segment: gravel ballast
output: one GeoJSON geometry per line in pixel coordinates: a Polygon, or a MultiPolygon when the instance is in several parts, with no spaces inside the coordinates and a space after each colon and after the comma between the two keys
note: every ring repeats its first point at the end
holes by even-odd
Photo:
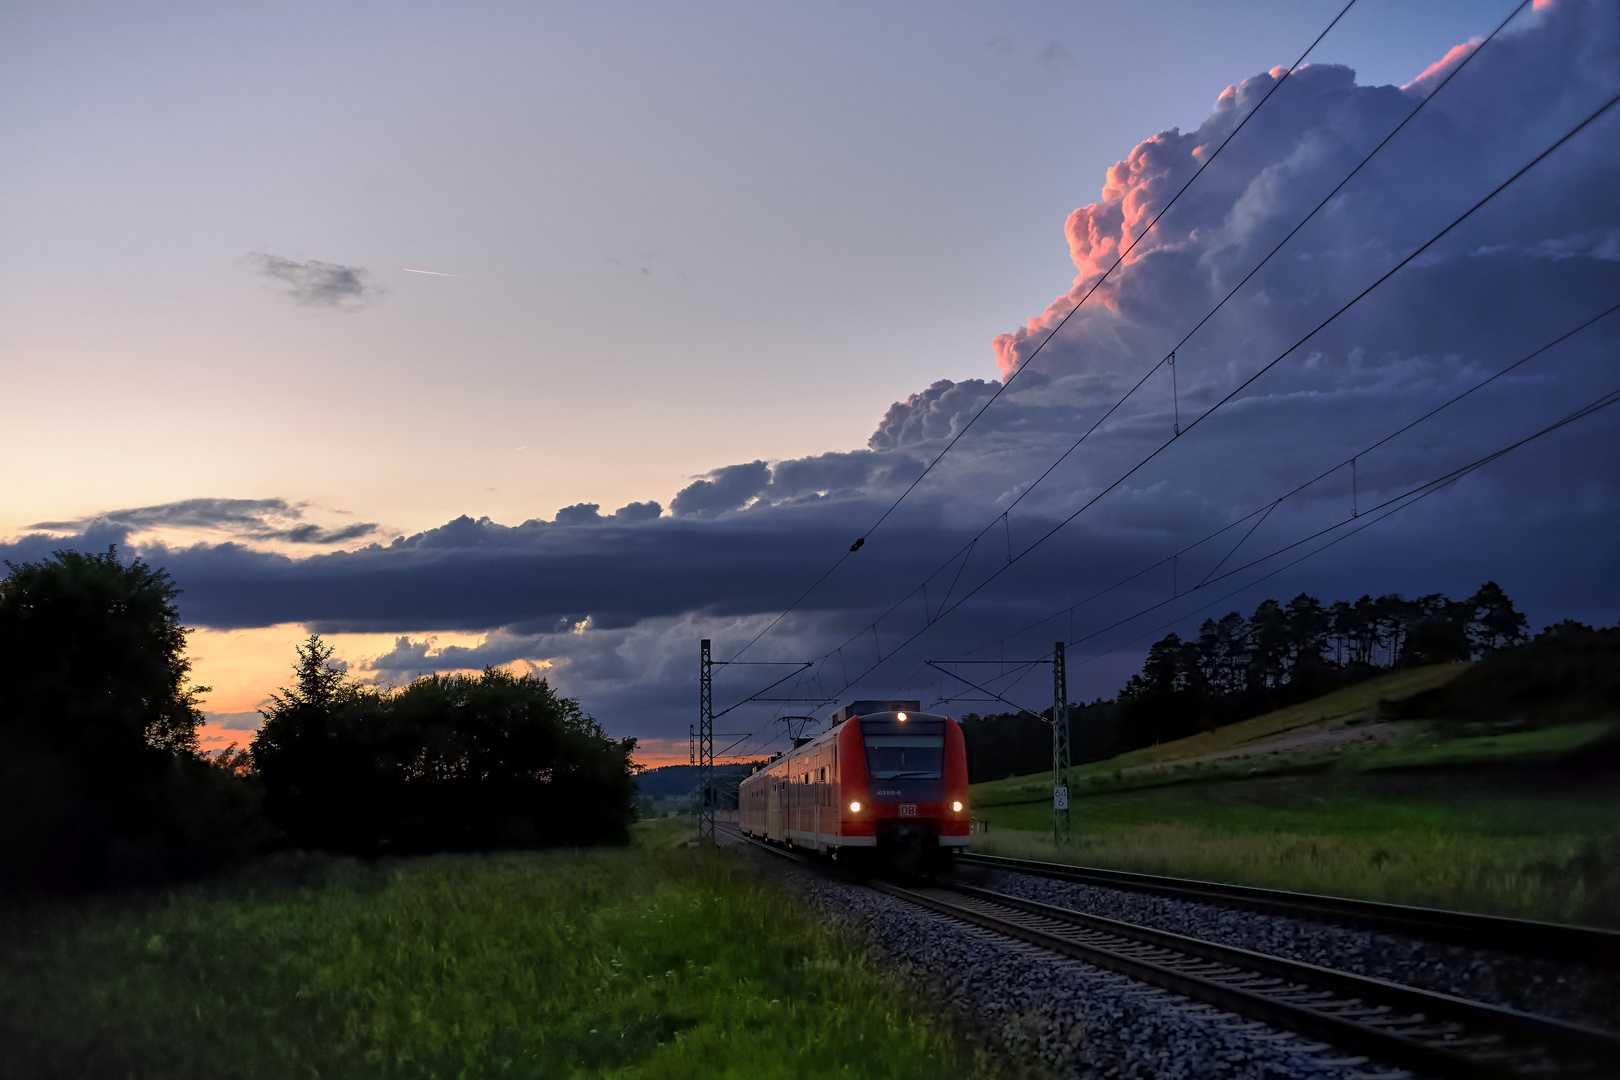
{"type": "Polygon", "coordinates": [[[1602,1028],[1611,1027],[1620,1010],[1620,975],[1596,969],[1557,964],[1495,950],[1425,941],[1409,937],[1130,890],[1072,883],[1031,874],[963,867],[955,875],[960,880],[1028,899],[1215,942],[1602,1028]]]}
{"type": "Polygon", "coordinates": [[[1348,1080],[1372,1076],[1405,1076],[1316,1043],[949,918],[855,883],[831,877],[750,847],[749,853],[766,871],[790,877],[815,905],[864,935],[878,959],[959,1014],[991,1051],[1013,1066],[1033,1066],[1061,1077],[1160,1080],[1203,1078],[1271,1080],[1348,1080]]]}

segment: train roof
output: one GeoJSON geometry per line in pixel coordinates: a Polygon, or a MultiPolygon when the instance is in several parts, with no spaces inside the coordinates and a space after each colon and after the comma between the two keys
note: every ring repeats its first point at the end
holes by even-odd
{"type": "MultiPolygon", "coordinates": [[[[909,709],[883,709],[860,714],[852,713],[836,723],[830,723],[826,730],[801,745],[772,756],[767,762],[757,765],[750,776],[768,772],[777,764],[788,762],[805,753],[817,750],[836,734],[839,728],[849,720],[867,720],[891,722],[928,721],[943,721],[953,719],[945,714],[926,713],[909,709]],[[898,721],[902,713],[906,716],[906,721],[898,721]]],[[[876,704],[885,705],[898,704],[893,702],[859,702],[855,704],[876,704]]],[[[902,701],[902,705],[911,704],[902,701]]]]}
{"type": "Polygon", "coordinates": [[[851,717],[881,712],[898,711],[916,712],[920,710],[920,700],[897,700],[865,699],[852,701],[838,710],[829,718],[828,725],[829,729],[843,723],[851,717]]]}

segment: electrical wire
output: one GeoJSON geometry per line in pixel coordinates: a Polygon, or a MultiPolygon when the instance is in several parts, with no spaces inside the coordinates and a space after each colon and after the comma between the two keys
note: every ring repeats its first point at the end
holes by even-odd
{"type": "MultiPolygon", "coordinates": [[[[1359,517],[1346,520],[1272,552],[1221,577],[1229,577],[1353,522],[1357,525],[1326,543],[1214,600],[1110,649],[1094,654],[1073,667],[1079,667],[1184,621],[1188,617],[1222,604],[1274,576],[1314,556],[1455,483],[1460,479],[1531,442],[1620,402],[1619,387],[1550,425],[1524,438],[1363,512],[1359,517]],[[1382,509],[1386,512],[1370,520],[1365,520],[1382,509]]],[[[1092,639],[1174,601],[1177,597],[1143,609],[1132,616],[1066,643],[1071,646],[1092,639]]]]}
{"type": "MultiPolygon", "coordinates": [[[[1505,189],[1604,113],[1616,103],[1620,102],[1620,94],[1614,97],[1569,131],[1557,141],[1543,151],[1527,164],[1477,202],[1449,225],[1412,253],[1390,270],[1364,289],[1327,319],[1293,345],[1252,375],[1239,386],[1209,409],[1207,410],[1184,429],[1177,433],[1182,434],[1203,421],[1205,419],[1234,398],[1257,379],[1263,375],[1393,275],[1441,239],[1497,195],[1505,189]]],[[[957,571],[956,579],[953,580],[951,589],[947,591],[945,599],[941,602],[941,609],[937,615],[925,608],[925,624],[922,630],[917,631],[898,646],[890,650],[890,653],[886,658],[879,650],[877,662],[861,672],[853,679],[848,678],[847,672],[845,673],[845,681],[843,687],[836,693],[826,696],[823,701],[832,701],[837,699],[837,693],[842,693],[844,690],[865,678],[873,671],[876,670],[877,667],[881,666],[885,662],[891,658],[901,649],[915,640],[918,637],[941,618],[947,614],[953,612],[980,591],[992,581],[999,576],[1001,573],[1026,555],[1028,555],[1030,552],[1032,552],[1036,547],[1040,546],[1043,543],[1058,531],[1077,517],[1081,512],[1095,504],[1096,501],[1122,483],[1142,467],[1145,466],[1149,461],[1153,460],[1156,457],[1169,445],[1169,442],[1172,442],[1173,438],[1155,450],[1096,497],[1091,500],[1084,506],[1060,522],[1046,533],[1043,535],[1032,544],[1030,544],[1028,547],[1025,548],[1015,556],[1010,553],[1008,562],[981,582],[954,604],[949,603],[951,594],[954,592],[955,583],[961,577],[961,567],[957,571]]],[[[1438,412],[1440,409],[1447,407],[1454,402],[1460,400],[1461,397],[1467,396],[1467,394],[1479,389],[1483,386],[1507,373],[1545,350],[1552,347],[1554,345],[1568,337],[1570,335],[1579,332],[1580,329],[1584,329],[1585,326],[1590,325],[1590,323],[1597,321],[1599,319],[1606,316],[1616,310],[1614,307],[1597,316],[1580,327],[1578,327],[1556,340],[1536,351],[1536,353],[1533,353],[1519,361],[1469,390],[1444,404],[1431,412],[1423,416],[1376,443],[1372,447],[1369,447],[1368,451],[1377,447],[1388,441],[1438,412]]],[[[1310,218],[1335,196],[1340,189],[1342,189],[1345,183],[1347,183],[1351,177],[1353,177],[1372,156],[1371,153],[1352,171],[1352,173],[1339,183],[1329,195],[1312,211],[1311,215],[1307,215],[1307,218],[1304,221],[1301,221],[1301,223],[1298,225],[1289,234],[1283,239],[1282,243],[1279,243],[1265,259],[1250,272],[1243,280],[1246,281],[1253,276],[1253,275],[1260,267],[1310,219],[1310,218]]],[[[911,598],[918,590],[915,589],[904,597],[865,629],[850,638],[843,646],[841,646],[833,651],[825,654],[815,662],[824,668],[829,659],[836,655],[841,657],[843,648],[845,648],[869,631],[875,634],[877,630],[877,625],[883,618],[887,617],[887,615],[891,614],[911,598]]],[[[1386,145],[1388,142],[1416,113],[1418,109],[1421,109],[1422,105],[1429,100],[1444,87],[1445,81],[1442,81],[1442,84],[1423,99],[1415,110],[1406,117],[1399,126],[1395,129],[1374,149],[1373,153],[1376,153],[1378,149],[1382,148],[1384,145],[1386,145]]],[[[1218,582],[1255,565],[1254,561],[1244,564],[1244,565],[1226,573],[1213,578],[1209,574],[1193,590],[1190,590],[1192,593],[1202,589],[1212,582],[1218,582]]],[[[1256,514],[1260,515],[1263,522],[1264,518],[1279,503],[1282,501],[1282,499],[1279,499],[1276,502],[1268,503],[1267,506],[1260,509],[1247,517],[1231,524],[1233,524],[1219,530],[1215,534],[1212,534],[1212,536],[1219,535],[1220,532],[1223,532],[1235,526],[1242,523],[1243,521],[1248,520],[1249,517],[1252,517],[1256,514]]],[[[1211,571],[1211,575],[1215,570],[1218,570],[1242,545],[1246,541],[1249,535],[1252,535],[1254,528],[1258,527],[1259,522],[1254,527],[1251,527],[1250,531],[1239,542],[1234,548],[1216,565],[1216,567],[1211,571]]],[[[1234,292],[1236,292],[1236,287],[1220,302],[1220,304],[1217,304],[1216,308],[1214,309],[1187,335],[1187,338],[1182,339],[1182,345],[1193,332],[1196,332],[1196,330],[1209,320],[1210,317],[1214,315],[1215,311],[1218,311],[1221,305],[1228,300],[1234,292]]],[[[858,543],[852,546],[851,551],[845,554],[845,556],[842,558],[829,571],[817,580],[816,584],[812,586],[811,590],[807,590],[806,595],[821,583],[831,573],[852,553],[861,545],[858,543]]],[[[772,623],[765,628],[765,629],[755,636],[749,643],[749,646],[756,642],[772,627],[793,608],[786,610],[781,615],[779,615],[772,621],[772,623]]],[[[1502,29],[1502,26],[1505,26],[1516,15],[1518,11],[1522,10],[1523,4],[1521,4],[1519,7],[1515,8],[1508,18],[1503,21],[1503,23],[1497,27],[1497,30],[1492,32],[1492,38],[1494,35],[1502,29]]],[[[1359,532],[1361,527],[1366,527],[1383,519],[1389,515],[1387,513],[1369,521],[1347,535],[1353,535],[1354,532],[1359,532]]],[[[814,679],[823,692],[825,693],[825,685],[820,682],[820,674],[822,673],[818,671],[814,674],[814,679]]],[[[1322,477],[1320,476],[1310,481],[1306,485],[1302,485],[1301,487],[1288,495],[1295,494],[1298,491],[1321,479],[1322,477]]],[[[971,542],[964,550],[967,556],[970,557],[975,541],[971,542]]],[[[1027,677],[1028,671],[1026,671],[1013,681],[1016,686],[1016,683],[1022,681],[1022,678],[1027,677]]],[[[1449,73],[1446,81],[1449,81],[1449,78],[1455,75],[1458,70],[1460,70],[1462,64],[1449,73]]],[[[948,568],[955,560],[957,556],[954,556],[946,562],[946,564],[941,569],[948,568]]],[[[925,588],[926,587],[926,580],[931,580],[941,572],[936,570],[935,573],[925,580],[924,585],[918,588],[925,588]]],[[[1604,401],[1597,407],[1606,407],[1614,403],[1612,400],[1604,401]]],[[[1142,571],[1124,581],[1132,580],[1140,575],[1147,572],[1147,570],[1142,571]]],[[[1298,544],[1310,541],[1308,537],[1305,541],[1301,541],[1282,550],[1288,550],[1290,547],[1298,546],[1298,544]]],[[[1344,466],[1342,464],[1333,470],[1330,470],[1322,475],[1324,476],[1344,466]]],[[[1094,599],[1096,595],[1101,595],[1100,593],[1088,598],[1087,600],[1080,602],[1080,604],[1089,602],[1090,599],[1094,599]]],[[[1071,614],[1071,619],[1074,608],[1080,605],[1072,605],[1068,610],[1071,614]]],[[[1048,616],[1046,619],[1041,620],[1042,623],[1058,616],[1048,616]]],[[[1040,479],[1044,479],[1051,470],[1049,467],[1047,473],[1043,473],[1040,479]]],[[[1379,508],[1376,507],[1371,510],[1369,510],[1367,513],[1375,513],[1379,508]]],[[[1096,635],[1087,635],[1085,638],[1075,639],[1076,641],[1088,639],[1089,637],[1096,635]]],[[[1452,477],[1451,480],[1446,481],[1446,483],[1454,482],[1458,477],[1452,477]]],[[[1125,582],[1116,583],[1115,586],[1110,586],[1110,590],[1125,582]]],[[[1324,545],[1322,550],[1331,545],[1331,543],[1337,543],[1338,541],[1332,541],[1329,545],[1324,545]]],[[[1508,452],[1508,450],[1514,449],[1517,446],[1508,448],[1502,452],[1502,453],[1508,452]]],[[[1005,516],[1005,513],[1003,515],[998,515],[997,520],[1001,520],[1005,516]]],[[[1162,603],[1160,605],[1154,605],[1154,608],[1147,609],[1154,610],[1157,607],[1163,606],[1162,603]]],[[[795,601],[795,606],[797,605],[798,603],[802,602],[803,596],[798,601],[795,601]]],[[[1028,493],[1028,489],[1025,489],[1024,493],[1020,495],[1020,500],[1024,494],[1028,493]]],[[[1039,625],[1039,623],[1031,624],[1031,627],[1026,627],[1025,629],[1032,628],[1034,625],[1039,625]]],[[[982,408],[978,414],[975,414],[975,419],[977,418],[977,415],[982,415],[982,408]]],[[[1484,462],[1478,463],[1474,467],[1478,467],[1483,464],[1484,462]]],[[[927,604],[926,593],[924,593],[925,605],[927,604]]],[[[1275,557],[1275,553],[1264,558],[1275,557]]],[[[1164,363],[1162,360],[1159,365],[1156,365],[1156,368],[1164,363]]],[[[1250,116],[1252,116],[1255,110],[1251,110],[1250,116]]],[[[1243,282],[1240,282],[1238,288],[1241,288],[1243,282]]],[[[1432,493],[1432,492],[1427,492],[1421,497],[1426,497],[1427,493],[1432,493]]],[[[1287,567],[1279,568],[1279,572],[1287,567]]],[[[1474,53],[1470,53],[1469,60],[1474,53]]],[[[1387,506],[1388,504],[1381,504],[1381,506],[1387,506]]],[[[1178,556],[1172,556],[1172,558],[1178,557],[1180,553],[1178,553],[1178,556]]],[[[955,440],[953,440],[951,445],[954,445],[955,440]]],[[[741,655],[741,650],[736,655],[741,655]]],[[[1146,229],[1142,235],[1146,235],[1146,229]]],[[[1050,334],[1046,340],[1050,340],[1050,334]]],[[[1033,353],[1029,359],[1033,359],[1033,353]]],[[[1366,453],[1366,449],[1360,453],[1366,453]]],[[[894,505],[898,505],[898,499],[894,505]]],[[[1252,584],[1244,588],[1252,587],[1252,584]]],[[[912,487],[915,487],[915,482],[913,483],[912,487]]],[[[1151,229],[1152,223],[1148,226],[1151,229]]],[[[908,488],[907,493],[912,489],[908,488]]],[[[887,516],[887,511],[883,517],[887,516]]],[[[1022,370],[1022,367],[1020,367],[1018,370],[1022,370]]],[[[958,433],[958,439],[961,433],[958,433]]],[[[1403,507],[1397,507],[1396,510],[1403,507]]],[[[1207,541],[1210,537],[1204,539],[1207,541]]],[[[1199,544],[1206,541],[1200,541],[1199,544]]],[[[959,552],[959,555],[963,554],[962,552],[959,552]]],[[[964,568],[966,560],[963,563],[964,568]]],[[[1162,562],[1156,565],[1162,565],[1162,562]]],[[[1003,676],[997,676],[998,679],[1003,676]]],[[[938,458],[935,459],[937,464],[938,458]]],[[[1543,432],[1538,434],[1546,434],[1543,432]]],[[[1287,498],[1286,494],[1283,498],[1287,498]]],[[[1309,555],[1301,557],[1309,557],[1309,555]]],[[[1054,333],[1057,328],[1054,328],[1054,333]]],[[[1151,375],[1152,371],[1148,372],[1151,375]]],[[[1391,510],[1390,513],[1395,512],[1391,510]]],[[[1290,563],[1289,565],[1293,565],[1293,563],[1290,563]]],[[[1104,629],[1111,629],[1112,627],[1104,629]]],[[[1477,49],[1474,52],[1477,53],[1477,49]]],[[[1256,106],[1256,109],[1258,109],[1258,106],[1256,106]]],[[[1617,307],[1620,307],[1620,305],[1617,305],[1617,307]]],[[[1136,385],[1140,386],[1140,383],[1136,385]]],[[[1005,388],[1005,384],[1002,385],[1005,388]]],[[[1522,445],[1522,444],[1516,444],[1516,445],[1522,445]]],[[[940,456],[943,456],[943,452],[940,456]]],[[[1184,550],[1190,550],[1190,549],[1184,549],[1184,550]]],[[[1181,594],[1181,595],[1187,595],[1187,594],[1181,594]]],[[[1562,426],[1560,425],[1555,425],[1556,426],[1562,426]]],[[[1533,437],[1538,437],[1538,436],[1532,436],[1533,437]]],[[[949,446],[946,448],[948,450],[949,446]]]]}
{"type": "MultiPolygon", "coordinates": [[[[1341,533],[1327,542],[1217,598],[1181,614],[1166,623],[1070,666],[1078,668],[1183,622],[1188,618],[1226,602],[1274,576],[1303,562],[1397,513],[1450,486],[1466,476],[1534,441],[1620,402],[1620,387],[1608,392],[1560,419],[1512,443],[1409,489],[1361,513],[1358,517],[1346,519],[1269,552],[1212,580],[1211,584],[1237,575],[1335,531],[1341,533]]],[[[1065,641],[1066,647],[1084,643],[1186,597],[1208,586],[1200,584],[1187,592],[1149,605],[1108,625],[1065,641]]],[[[1037,662],[1045,662],[1053,654],[1048,651],[1037,662]]]]}
{"type": "MultiPolygon", "coordinates": [[[[1275,499],[1152,564],[1089,595],[1076,603],[999,637],[992,639],[956,655],[969,655],[1028,632],[1065,614],[1070,614],[1081,607],[1189,553],[1247,521],[1259,517],[1262,521],[1279,505],[1339,471],[1359,457],[1363,457],[1507,375],[1597,323],[1620,311],[1620,303],[1616,303],[1425,413],[1302,483],[1275,499]]],[[[1243,545],[1241,539],[1189,594],[1209,582],[1216,572],[1243,545]]],[[[1254,532],[1253,527],[1244,539],[1254,532]]]]}
{"type": "Polygon", "coordinates": [[[864,545],[867,538],[876,531],[1001,395],[1118,267],[1142,239],[1146,237],[1220,153],[1298,68],[1357,1],[1349,0],[1298,58],[1222,141],[1140,233],[1124,247],[1112,265],[1100,276],[1022,363],[1008,373],[991,396],[922,471],[831,567],[752,639],[733,655],[733,659],[742,655],[800,604],[851,556],[864,545]]]}
{"type": "MultiPolygon", "coordinates": [[[[1072,513],[1061,520],[1005,564],[997,569],[890,652],[890,656],[925,632],[946,615],[953,612],[1161,454],[1166,449],[1231,401],[1240,393],[1461,224],[1532,169],[1620,102],[1619,93],[1598,108],[1484,196],[1302,337],[1246,379],[1236,388],[1187,425],[1181,435],[1168,439],[1072,513]]],[[[848,646],[911,598],[913,590],[865,629],[850,638],[840,648],[848,646]]],[[[878,665],[874,665],[857,678],[863,678],[878,665]]]]}
{"type": "MultiPolygon", "coordinates": [[[[926,584],[960,559],[962,564],[958,567],[957,575],[946,595],[947,600],[954,589],[956,581],[970,556],[972,548],[999,522],[1007,523],[1009,540],[1009,561],[1011,561],[1010,524],[1008,517],[1011,511],[1037,488],[1120,408],[1132,397],[1168,362],[1173,364],[1176,353],[1236,295],[1301,229],[1318,215],[1338,194],[1381,150],[1423,110],[1425,106],[1444,90],[1445,86],[1457,75],[1529,4],[1530,0],[1520,0],[1519,4],[1512,9],[1477,47],[1469,52],[1459,63],[1446,73],[1443,79],[1415,105],[1413,109],[1371,150],[1360,161],[1325,197],[1302,219],[1212,308],[1177,342],[1164,357],[1145,372],[1108,410],[1071,444],[1069,448],[1055,460],[1030,483],[1021,487],[1018,494],[1006,508],[979,531],[970,542],[951,556],[925,579],[922,588],[926,589],[926,584]]],[[[739,656],[773,628],[784,617],[795,608],[828,577],[840,567],[846,559],[859,548],[864,541],[864,536],[797,599],[768,625],[758,633],[735,655],[739,656]]],[[[949,450],[966,430],[965,426],[945,449],[949,450]]],[[[1178,418],[1175,428],[1175,434],[1179,436],[1187,430],[1181,427],[1178,418]]],[[[922,477],[920,477],[899,498],[903,499],[922,477]]],[[[902,603],[910,598],[916,590],[902,598],[902,603]]],[[[1052,338],[1050,334],[1042,343],[1041,348],[1052,338]]],[[[898,505],[900,499],[890,506],[890,512],[898,505]]],[[[879,617],[879,621],[894,610],[893,609],[879,617]]],[[[1255,110],[1251,110],[1250,116],[1260,108],[1258,104],[1255,110]]],[[[1032,353],[1028,360],[1033,360],[1036,354],[1032,353]]],[[[982,409],[971,419],[976,420],[982,409]]],[[[1148,230],[1144,230],[1141,236],[1145,236],[1148,230]]],[[[1069,314],[1078,309],[1078,304],[1069,314]]],[[[1052,333],[1061,328],[1061,323],[1052,333]]],[[[943,601],[940,610],[945,610],[943,601]]],[[[1237,128],[1230,134],[1235,135],[1237,128]]],[[[983,407],[988,408],[990,401],[983,407]]],[[[1167,203],[1165,210],[1170,209],[1167,203]]],[[[886,510],[884,517],[889,516],[886,510]]],[[[1181,191],[1187,190],[1185,185],[1181,191]]],[[[1341,10],[1340,17],[1345,13],[1341,10]]],[[[1154,224],[1150,222],[1149,229],[1154,224]]],[[[941,458],[945,451],[941,451],[941,458]]],[[[932,621],[931,614],[928,621],[932,621]]],[[[1063,320],[1067,321],[1068,315],[1063,320]]],[[[1159,218],[1155,217],[1154,222],[1159,218]]]]}

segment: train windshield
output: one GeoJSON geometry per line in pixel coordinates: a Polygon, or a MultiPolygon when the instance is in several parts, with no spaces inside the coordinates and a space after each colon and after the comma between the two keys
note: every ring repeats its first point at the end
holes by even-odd
{"type": "Polygon", "coordinates": [[[868,734],[864,739],[869,777],[875,779],[899,779],[904,778],[937,779],[942,775],[944,737],[942,733],[911,735],[868,734]]]}

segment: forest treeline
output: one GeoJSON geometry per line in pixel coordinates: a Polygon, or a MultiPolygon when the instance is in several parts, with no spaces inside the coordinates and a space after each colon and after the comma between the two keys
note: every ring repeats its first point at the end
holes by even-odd
{"type": "Polygon", "coordinates": [[[1324,603],[1303,592],[1286,603],[1264,599],[1247,618],[1237,611],[1205,620],[1196,636],[1185,640],[1172,632],[1151,645],[1141,671],[1130,679],[1119,695],[1122,730],[1133,747],[1178,738],[1318,695],[1355,680],[1397,667],[1477,659],[1528,640],[1527,621],[1496,582],[1486,582],[1470,597],[1457,601],[1437,592],[1410,600],[1397,594],[1324,603]]]}
{"type": "MultiPolygon", "coordinates": [[[[1238,611],[1206,620],[1192,638],[1171,632],[1151,645],[1143,665],[1115,699],[1069,706],[1075,761],[1094,760],[1233,723],[1398,667],[1491,658],[1447,690],[1422,697],[1407,706],[1429,716],[1463,715],[1509,720],[1537,703],[1548,720],[1561,710],[1584,716],[1620,708],[1620,630],[1598,630],[1569,620],[1547,627],[1531,641],[1526,619],[1496,582],[1488,582],[1461,601],[1436,593],[1409,599],[1397,594],[1331,602],[1302,593],[1286,603],[1266,598],[1246,617],[1238,611]],[[1563,703],[1550,712],[1543,706],[1553,700],[1563,703]]],[[[1051,765],[1051,708],[1039,713],[967,714],[963,719],[972,782],[1036,772],[1051,765]]]]}
{"type": "Polygon", "coordinates": [[[332,651],[317,636],[300,645],[291,685],[270,697],[263,727],[249,749],[211,755],[199,751],[200,701],[210,688],[192,684],[173,579],[138,559],[124,564],[112,549],[102,555],[60,551],[40,562],[8,565],[0,586],[0,890],[91,888],[192,875],[272,845],[298,845],[363,853],[462,850],[624,840],[635,813],[631,739],[612,740],[575,700],[557,695],[545,680],[492,669],[477,675],[431,676],[394,691],[359,685],[332,663],[332,651]]]}

